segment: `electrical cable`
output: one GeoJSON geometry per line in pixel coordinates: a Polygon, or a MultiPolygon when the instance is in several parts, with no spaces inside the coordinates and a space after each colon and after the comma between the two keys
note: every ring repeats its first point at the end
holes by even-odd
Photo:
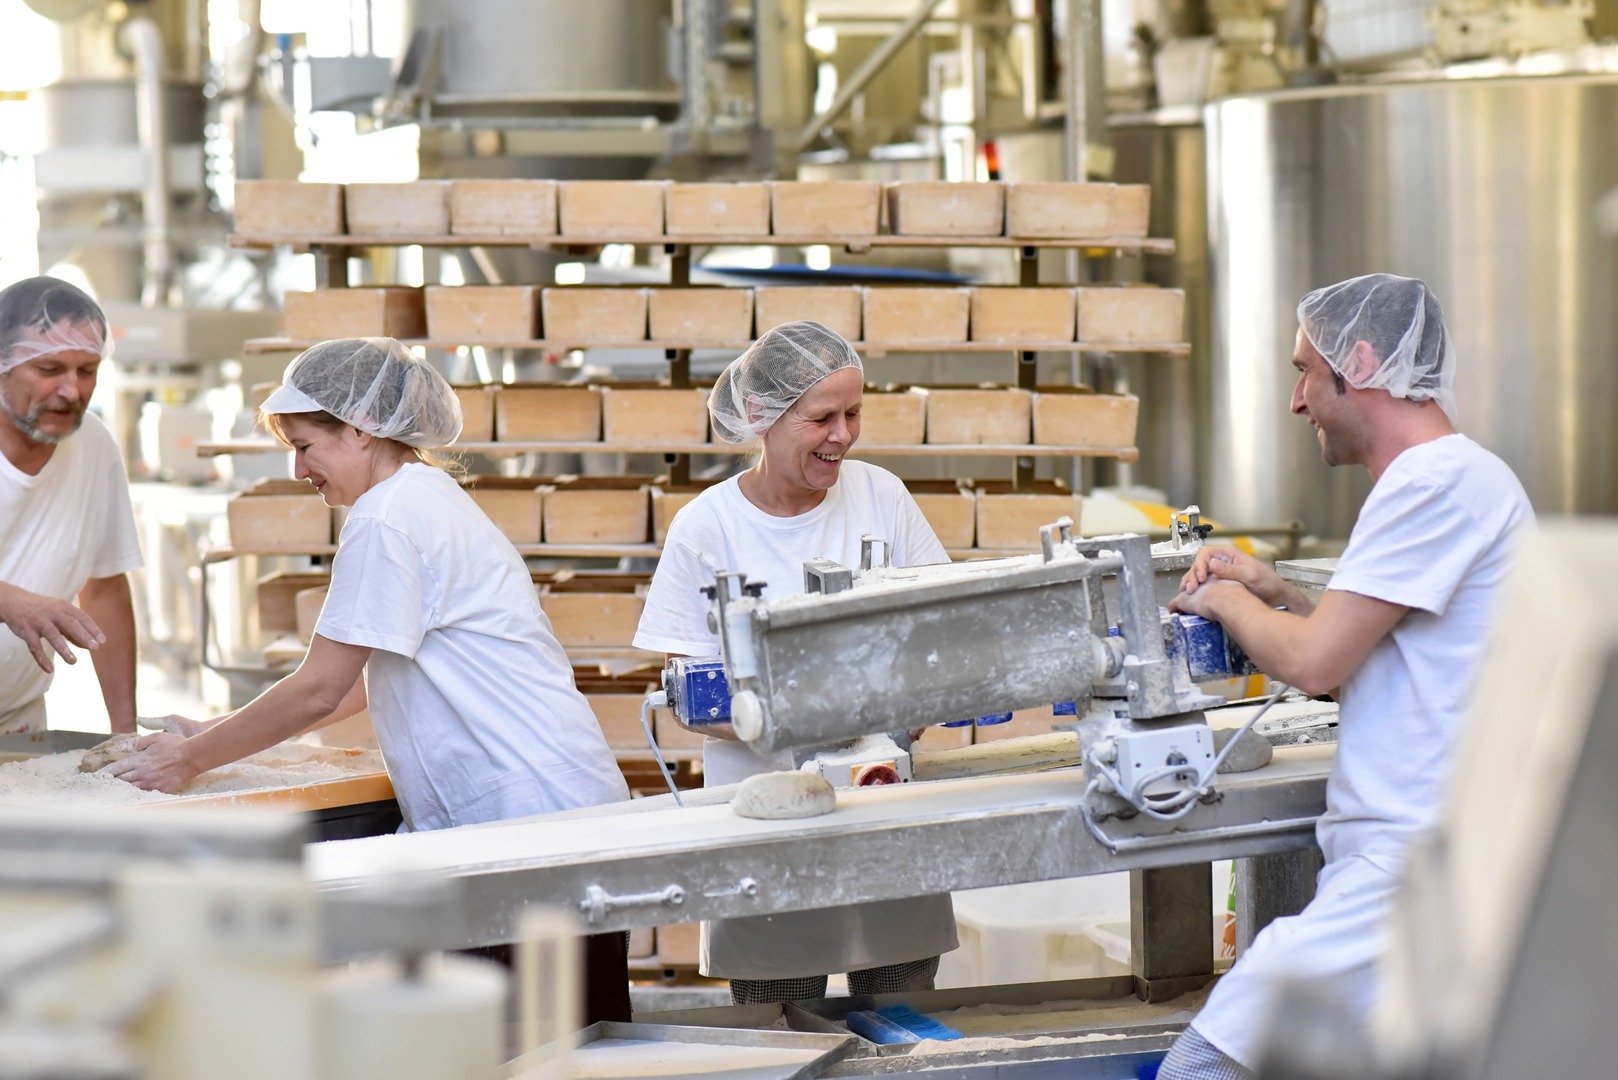
{"type": "Polygon", "coordinates": [[[665,691],[654,691],[647,694],[641,703],[640,718],[645,737],[677,806],[683,808],[684,804],[673,776],[653,736],[649,716],[649,709],[653,707],[667,708],[667,697],[665,691]]]}
{"type": "Polygon", "coordinates": [[[1090,812],[1090,800],[1104,780],[1122,798],[1138,811],[1160,821],[1175,822],[1187,816],[1202,798],[1206,797],[1221,765],[1237,743],[1292,687],[1282,683],[1238,730],[1198,777],[1195,784],[1154,802],[1144,794],[1144,789],[1162,779],[1188,771],[1184,766],[1165,766],[1146,773],[1132,785],[1125,785],[1115,769],[1087,753],[1086,760],[1099,773],[1087,786],[1080,806],[1081,818],[1094,838],[1115,854],[1119,849],[1117,842],[1108,837],[1090,812]]]}

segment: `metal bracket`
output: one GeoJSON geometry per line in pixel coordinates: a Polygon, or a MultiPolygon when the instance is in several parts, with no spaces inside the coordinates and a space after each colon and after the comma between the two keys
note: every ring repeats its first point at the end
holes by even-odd
{"type": "Polygon", "coordinates": [[[681,886],[671,884],[660,890],[652,892],[614,896],[598,885],[592,884],[585,889],[585,898],[577,906],[588,924],[600,923],[611,912],[628,908],[662,906],[673,908],[681,906],[686,898],[685,890],[681,886]]]}
{"type": "Polygon", "coordinates": [[[757,881],[750,877],[743,877],[734,887],[702,892],[705,898],[713,899],[734,896],[756,897],[759,892],[759,886],[757,881]]]}
{"type": "Polygon", "coordinates": [[[852,571],[833,560],[825,557],[817,557],[803,563],[805,588],[805,593],[831,595],[843,592],[853,586],[852,571]]]}
{"type": "Polygon", "coordinates": [[[861,536],[861,548],[860,571],[870,571],[874,566],[874,547],[880,543],[883,551],[882,568],[892,567],[892,551],[891,542],[885,538],[869,534],[861,536]]]}

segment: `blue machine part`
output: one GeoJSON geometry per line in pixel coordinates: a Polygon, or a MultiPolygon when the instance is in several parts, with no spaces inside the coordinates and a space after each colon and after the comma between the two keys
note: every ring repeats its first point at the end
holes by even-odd
{"type": "Polygon", "coordinates": [[[1165,625],[1165,640],[1171,660],[1184,665],[1191,682],[1203,682],[1253,674],[1259,670],[1235,641],[1228,636],[1221,625],[1194,615],[1173,614],[1168,616],[1165,625]]]}
{"type": "Polygon", "coordinates": [[[978,727],[991,726],[1010,722],[1013,718],[1013,714],[1009,712],[992,714],[977,718],[975,722],[978,727]]]}
{"type": "Polygon", "coordinates": [[[664,674],[665,691],[668,695],[670,707],[680,721],[693,727],[729,723],[731,713],[731,697],[721,657],[679,657],[671,660],[664,674]]]}

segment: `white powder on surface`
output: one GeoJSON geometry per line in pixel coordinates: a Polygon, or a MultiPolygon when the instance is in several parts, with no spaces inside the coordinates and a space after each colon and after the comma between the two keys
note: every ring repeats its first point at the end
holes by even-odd
{"type": "Polygon", "coordinates": [[[283,743],[237,762],[202,774],[175,795],[143,790],[104,772],[81,773],[77,770],[86,751],[75,750],[0,765],[0,806],[74,805],[112,806],[175,801],[188,797],[207,796],[301,786],[382,771],[380,755],[371,751],[359,752],[283,743]]]}
{"type": "Polygon", "coordinates": [[[814,1061],[828,1051],[819,1049],[784,1048],[622,1039],[608,1039],[588,1044],[575,1054],[573,1076],[579,1080],[590,1078],[633,1078],[722,1077],[726,1080],[770,1080],[814,1061]]]}
{"type": "Polygon", "coordinates": [[[1094,1001],[1076,1000],[1040,1003],[1032,1005],[982,1005],[932,1013],[933,1017],[972,1040],[979,1036],[1002,1036],[1022,1033],[1037,1034],[1085,1029],[1098,1029],[1115,1032],[1125,1027],[1149,1023],[1184,1023],[1193,1018],[1208,996],[1206,990],[1158,1004],[1146,1004],[1133,997],[1094,1001]]]}
{"type": "Polygon", "coordinates": [[[924,1040],[914,1045],[911,1056],[921,1055],[990,1052],[1026,1048],[1082,1044],[1129,1039],[1128,1033],[1104,1033],[1098,1032],[1081,1035],[1060,1035],[1025,1037],[998,1037],[964,1038],[960,1040],[924,1040]]]}

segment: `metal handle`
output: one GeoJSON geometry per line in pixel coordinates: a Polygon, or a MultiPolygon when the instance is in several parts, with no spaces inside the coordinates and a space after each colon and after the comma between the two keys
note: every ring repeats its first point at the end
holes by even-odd
{"type": "Polygon", "coordinates": [[[710,899],[734,896],[756,897],[759,892],[759,886],[756,880],[750,877],[743,877],[734,887],[703,892],[704,897],[710,899]]]}
{"type": "Polygon", "coordinates": [[[1048,563],[1054,560],[1056,547],[1058,543],[1071,545],[1072,539],[1073,519],[1064,515],[1053,524],[1042,526],[1040,530],[1040,538],[1044,560],[1048,563]]]}
{"type": "Polygon", "coordinates": [[[868,534],[861,537],[861,551],[860,570],[869,572],[874,566],[873,552],[875,545],[881,544],[883,549],[883,560],[881,566],[886,567],[892,567],[892,545],[886,538],[868,534]]]}
{"type": "Polygon", "coordinates": [[[592,884],[586,888],[585,897],[579,904],[579,910],[587,922],[593,924],[599,923],[611,912],[627,908],[649,906],[678,907],[684,903],[687,894],[682,887],[672,884],[654,892],[614,896],[598,885],[592,884]]]}

